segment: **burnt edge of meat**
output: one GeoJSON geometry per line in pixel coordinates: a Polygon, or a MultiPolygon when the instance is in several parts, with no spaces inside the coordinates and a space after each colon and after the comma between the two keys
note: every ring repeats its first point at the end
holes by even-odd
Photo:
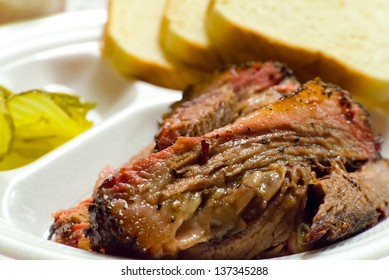
{"type": "Polygon", "coordinates": [[[49,234],[47,238],[49,240],[53,240],[54,237],[56,233],[56,229],[55,224],[52,224],[49,229],[49,234]]]}
{"type": "Polygon", "coordinates": [[[106,205],[106,201],[99,195],[97,195],[94,200],[93,204],[89,206],[90,220],[91,221],[90,226],[85,230],[85,234],[90,240],[92,245],[91,248],[93,251],[120,256],[128,256],[129,254],[135,257],[144,258],[144,256],[141,251],[136,249],[136,243],[133,238],[129,238],[125,235],[118,219],[110,214],[110,208],[106,205]],[[99,230],[99,227],[106,229],[104,230],[99,230]],[[99,246],[93,245],[94,244],[99,244],[99,246]],[[115,234],[111,233],[115,230],[115,234]]]}
{"type": "Polygon", "coordinates": [[[382,172],[388,171],[389,162],[378,158],[362,164],[358,162],[352,165],[353,170],[346,166],[321,178],[316,183],[308,185],[305,213],[305,223],[309,226],[309,230],[306,230],[304,239],[311,249],[316,248],[346,239],[370,228],[386,217],[389,210],[389,181],[380,177],[385,176],[382,172]],[[318,209],[323,206],[320,213],[318,209]],[[328,209],[324,213],[324,209],[328,209]]]}

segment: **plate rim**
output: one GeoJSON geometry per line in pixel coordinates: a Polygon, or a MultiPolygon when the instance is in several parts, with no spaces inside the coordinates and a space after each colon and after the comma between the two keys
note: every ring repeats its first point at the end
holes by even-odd
{"type": "MultiPolygon", "coordinates": [[[[72,44],[76,42],[81,43],[91,39],[98,40],[107,19],[107,15],[106,10],[97,10],[72,12],[51,16],[46,18],[33,20],[27,22],[10,24],[0,27],[0,35],[8,33],[13,33],[9,41],[0,42],[0,62],[6,66],[0,66],[0,72],[9,65],[17,54],[22,57],[27,52],[32,52],[36,50],[53,48],[61,45],[65,42],[72,44]],[[19,44],[25,40],[24,34],[30,33],[30,38],[34,38],[43,34],[54,34],[57,27],[61,29],[56,31],[59,34],[54,36],[49,40],[42,40],[32,49],[25,46],[10,52],[1,52],[5,49],[8,49],[15,44],[19,44]],[[71,26],[61,25],[63,21],[68,18],[73,20],[71,26]],[[61,31],[68,30],[67,36],[59,40],[55,39],[61,36],[61,31]],[[77,34],[75,38],[68,34],[77,34]],[[80,23],[84,28],[80,29],[80,23]],[[50,29],[45,29],[48,25],[50,29]]],[[[0,229],[2,233],[0,239],[0,257],[36,259],[36,258],[49,259],[65,259],[69,258],[73,259],[77,258],[88,259],[116,259],[116,257],[97,254],[85,251],[49,241],[27,234],[19,229],[12,229],[12,225],[0,216],[0,229]],[[11,252],[12,246],[22,250],[21,252],[11,252]],[[40,246],[31,246],[32,242],[40,246]],[[14,238],[16,233],[18,239],[14,238]],[[3,244],[10,244],[8,247],[3,244]]],[[[337,252],[336,248],[338,244],[344,244],[345,240],[336,244],[334,249],[324,250],[321,256],[311,252],[306,252],[281,258],[285,260],[296,259],[300,260],[307,259],[323,259],[332,258],[353,259],[352,255],[348,256],[344,251],[337,252]]],[[[366,242],[358,242],[350,247],[357,247],[353,253],[363,257],[364,255],[370,258],[368,255],[366,246],[359,246],[372,240],[372,236],[367,236],[366,242]]],[[[28,166],[9,172],[0,172],[0,182],[28,168],[28,166]]],[[[382,246],[383,241],[388,241],[389,237],[381,241],[374,246],[381,249],[377,259],[389,255],[389,245],[386,246],[387,250],[387,254],[383,255],[384,248],[382,246]]],[[[389,236],[389,220],[385,220],[385,224],[388,224],[378,237],[389,236]]]]}

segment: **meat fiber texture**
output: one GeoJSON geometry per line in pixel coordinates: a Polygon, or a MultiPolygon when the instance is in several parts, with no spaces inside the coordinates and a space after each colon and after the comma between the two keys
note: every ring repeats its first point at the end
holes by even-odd
{"type": "MultiPolygon", "coordinates": [[[[245,70],[227,69],[209,82],[189,90],[193,98],[174,105],[156,136],[157,145],[161,135],[170,135],[166,141],[119,168],[105,173],[97,184],[91,203],[82,205],[79,209],[88,208],[87,226],[83,231],[82,237],[87,239],[91,250],[133,258],[241,259],[247,259],[280,256],[314,249],[352,236],[373,226],[387,215],[389,196],[389,162],[380,156],[380,141],[370,124],[367,112],[350,98],[350,94],[336,86],[314,80],[300,86],[291,76],[290,71],[279,71],[282,67],[270,63],[249,65],[245,70]],[[248,92],[257,92],[257,97],[272,96],[252,112],[243,113],[250,105],[248,92]],[[267,76],[267,82],[274,79],[276,73],[281,74],[278,80],[260,88],[254,81],[267,76]],[[205,110],[192,118],[186,118],[196,112],[192,108],[206,103],[205,110]],[[208,107],[213,109],[213,115],[206,112],[208,107]],[[217,101],[212,103],[212,98],[203,98],[208,94],[217,101]],[[258,78],[248,79],[261,71],[258,78]],[[244,87],[236,87],[243,80],[244,87]],[[220,95],[228,98],[218,99],[220,95]]],[[[71,245],[77,243],[60,229],[70,220],[56,216],[52,231],[56,241],[71,240],[71,245]]]]}

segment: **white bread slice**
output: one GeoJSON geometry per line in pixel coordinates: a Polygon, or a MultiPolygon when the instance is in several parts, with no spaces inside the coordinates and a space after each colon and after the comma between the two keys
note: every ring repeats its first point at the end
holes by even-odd
{"type": "Polygon", "coordinates": [[[164,10],[166,4],[166,0],[112,0],[109,2],[108,21],[105,28],[103,39],[102,53],[118,72],[129,78],[136,78],[160,86],[175,89],[183,89],[189,84],[195,83],[202,79],[205,74],[200,70],[188,66],[167,56],[161,49],[159,36],[161,23],[164,10]]]}
{"type": "Polygon", "coordinates": [[[232,0],[213,0],[207,14],[207,30],[211,41],[218,49],[226,60],[230,62],[237,62],[249,60],[277,60],[287,63],[294,71],[299,80],[303,82],[316,76],[320,76],[323,80],[337,84],[362,98],[365,104],[378,105],[389,111],[389,1],[383,0],[371,0],[367,2],[363,0],[319,0],[315,1],[307,0],[252,0],[248,1],[232,0]]]}
{"type": "Polygon", "coordinates": [[[222,61],[220,56],[216,50],[211,45],[209,41],[205,26],[205,18],[207,9],[209,4],[209,0],[168,0],[163,20],[161,31],[161,45],[165,52],[186,63],[197,66],[206,70],[214,70],[222,67],[222,61]]]}

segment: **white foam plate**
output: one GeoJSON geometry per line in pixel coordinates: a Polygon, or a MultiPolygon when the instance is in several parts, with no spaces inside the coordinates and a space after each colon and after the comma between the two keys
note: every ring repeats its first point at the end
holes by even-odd
{"type": "MultiPolygon", "coordinates": [[[[137,81],[129,81],[122,78],[112,70],[100,56],[100,38],[106,19],[106,12],[102,10],[71,13],[0,28],[0,76],[0,83],[16,92],[37,88],[56,89],[67,89],[89,101],[96,102],[97,106],[90,116],[96,123],[91,129],[31,164],[21,168],[0,173],[0,258],[29,259],[105,259],[114,257],[84,251],[59,244],[47,240],[48,230],[52,222],[51,214],[58,210],[71,207],[90,195],[99,172],[107,165],[117,167],[150,142],[157,129],[157,121],[170,104],[182,96],[179,92],[168,90],[137,81]]],[[[287,257],[287,259],[317,259],[330,258],[353,259],[378,259],[389,255],[389,219],[367,231],[347,240],[317,251],[287,257]]],[[[387,140],[383,148],[383,155],[389,158],[389,115],[373,113],[373,123],[387,140]]]]}

